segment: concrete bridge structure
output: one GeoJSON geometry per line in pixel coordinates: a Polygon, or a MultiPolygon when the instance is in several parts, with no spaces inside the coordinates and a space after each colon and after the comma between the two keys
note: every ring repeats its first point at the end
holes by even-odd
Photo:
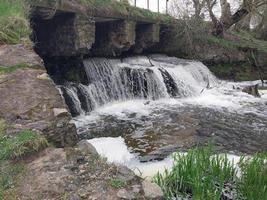
{"type": "Polygon", "coordinates": [[[85,56],[119,56],[125,53],[139,54],[145,51],[159,50],[160,44],[164,42],[167,38],[166,34],[163,34],[174,20],[169,16],[130,6],[129,4],[114,1],[102,5],[96,0],[86,4],[78,2],[82,0],[38,0],[32,5],[31,18],[31,25],[33,30],[32,39],[35,44],[35,49],[38,54],[43,57],[70,57],[85,56]]]}

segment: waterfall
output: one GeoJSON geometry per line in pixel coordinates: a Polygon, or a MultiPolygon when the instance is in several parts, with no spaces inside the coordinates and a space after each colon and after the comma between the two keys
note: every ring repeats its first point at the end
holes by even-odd
{"type": "Polygon", "coordinates": [[[86,85],[68,82],[60,86],[63,95],[70,109],[73,116],[77,116],[86,113],[88,113],[97,108],[108,103],[118,101],[122,101],[134,99],[143,99],[154,100],[162,98],[179,98],[192,96],[200,94],[203,89],[207,87],[211,87],[217,83],[216,77],[209,71],[207,67],[200,62],[184,60],[173,57],[169,57],[162,55],[152,55],[148,57],[144,56],[133,57],[122,59],[92,58],[84,60],[84,66],[89,85],[86,85]]]}

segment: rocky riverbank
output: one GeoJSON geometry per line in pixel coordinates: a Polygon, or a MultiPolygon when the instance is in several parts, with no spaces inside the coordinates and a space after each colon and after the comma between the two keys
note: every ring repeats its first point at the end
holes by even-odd
{"type": "Polygon", "coordinates": [[[0,118],[9,126],[5,126],[4,137],[11,138],[15,138],[20,135],[22,131],[29,130],[41,135],[47,139],[51,146],[55,146],[60,148],[50,147],[36,154],[30,154],[20,159],[5,161],[0,161],[0,172],[6,167],[12,169],[22,165],[23,169],[14,177],[15,183],[11,183],[12,187],[7,187],[3,192],[3,199],[61,199],[78,200],[85,199],[92,200],[101,199],[106,200],[125,199],[162,199],[163,195],[159,187],[152,183],[144,180],[138,177],[130,170],[125,167],[108,164],[104,159],[100,158],[95,149],[85,142],[81,142],[77,147],[78,140],[75,125],[70,122],[71,116],[63,98],[53,82],[49,77],[43,65],[42,61],[33,51],[30,47],[23,45],[5,45],[0,47],[0,92],[1,96],[0,107],[0,118]]]}
{"type": "Polygon", "coordinates": [[[70,123],[71,116],[65,103],[59,92],[56,88],[53,82],[48,76],[40,58],[35,54],[31,48],[24,45],[5,45],[0,47],[0,92],[1,96],[0,107],[0,118],[6,119],[5,120],[12,128],[7,132],[12,135],[24,130],[34,130],[45,136],[49,141],[57,146],[71,146],[76,144],[77,140],[75,124],[70,123]]]}

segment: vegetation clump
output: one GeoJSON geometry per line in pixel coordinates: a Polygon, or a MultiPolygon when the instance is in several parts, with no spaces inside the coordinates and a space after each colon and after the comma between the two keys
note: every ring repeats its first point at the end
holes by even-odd
{"type": "Polygon", "coordinates": [[[112,187],[116,189],[118,189],[123,188],[126,184],[123,180],[115,178],[109,178],[108,180],[108,184],[112,187]]]}
{"type": "Polygon", "coordinates": [[[24,165],[17,160],[38,151],[42,150],[48,146],[47,140],[35,132],[26,130],[21,132],[15,136],[10,136],[6,135],[6,131],[8,126],[4,120],[0,119],[0,199],[4,199],[4,193],[15,185],[18,178],[24,170],[24,165]]]}
{"type": "Polygon", "coordinates": [[[214,154],[212,147],[199,148],[191,150],[186,154],[176,153],[174,156],[174,165],[171,171],[166,170],[164,174],[158,174],[154,177],[154,181],[162,188],[167,199],[182,197],[198,200],[217,200],[224,199],[225,195],[232,196],[233,199],[243,199],[256,200],[267,199],[267,189],[266,185],[267,181],[267,167],[266,163],[267,155],[256,155],[250,158],[243,157],[236,167],[228,158],[226,154],[222,155],[214,154]],[[241,168],[242,176],[238,175],[241,168]]]}
{"type": "Polygon", "coordinates": [[[0,0],[0,45],[3,44],[15,44],[20,43],[27,39],[29,36],[30,32],[29,23],[27,19],[28,10],[27,6],[26,1],[22,0],[0,0]]]}

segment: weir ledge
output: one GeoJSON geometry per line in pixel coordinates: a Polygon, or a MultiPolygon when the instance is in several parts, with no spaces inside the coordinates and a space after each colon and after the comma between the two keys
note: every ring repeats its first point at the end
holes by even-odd
{"type": "Polygon", "coordinates": [[[145,52],[154,53],[168,53],[166,46],[171,39],[167,33],[170,30],[173,19],[169,16],[148,11],[143,9],[132,7],[123,3],[113,2],[113,4],[100,6],[79,3],[78,0],[38,0],[32,5],[31,16],[31,26],[33,30],[32,39],[35,45],[35,51],[43,58],[65,57],[90,56],[120,56],[124,54],[140,54],[145,52]]]}

